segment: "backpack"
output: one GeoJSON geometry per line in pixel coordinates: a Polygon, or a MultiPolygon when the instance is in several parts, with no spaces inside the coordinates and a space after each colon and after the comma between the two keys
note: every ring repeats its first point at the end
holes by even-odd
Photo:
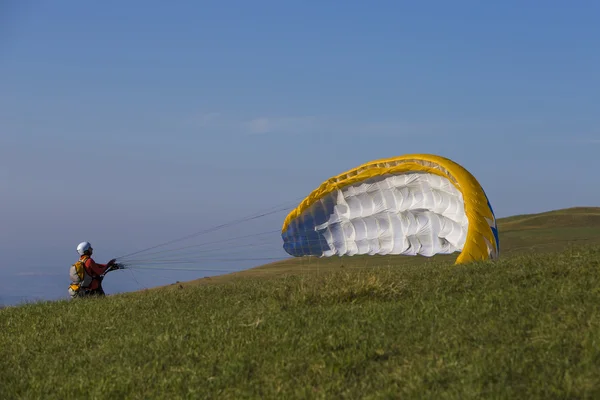
{"type": "Polygon", "coordinates": [[[69,287],[69,292],[71,297],[75,297],[80,291],[82,289],[88,288],[92,281],[92,277],[89,275],[85,269],[85,262],[90,258],[86,256],[73,264],[70,268],[70,278],[72,283],[69,287]]]}

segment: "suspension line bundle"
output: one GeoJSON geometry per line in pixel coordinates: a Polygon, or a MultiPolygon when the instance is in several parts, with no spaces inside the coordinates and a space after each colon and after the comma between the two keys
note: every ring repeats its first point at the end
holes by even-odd
{"type": "Polygon", "coordinates": [[[206,268],[206,264],[251,262],[253,263],[275,261],[290,257],[286,254],[281,254],[281,229],[255,230],[255,232],[243,235],[235,234],[240,225],[252,222],[259,222],[269,216],[285,212],[294,208],[298,200],[293,200],[238,219],[204,229],[196,232],[117,257],[116,261],[126,269],[147,270],[175,270],[224,272],[222,268],[206,268]],[[225,238],[216,239],[210,234],[230,229],[225,238]]]}

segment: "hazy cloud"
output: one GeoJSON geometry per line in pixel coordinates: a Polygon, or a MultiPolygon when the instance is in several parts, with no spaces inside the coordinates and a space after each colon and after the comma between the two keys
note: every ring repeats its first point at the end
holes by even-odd
{"type": "Polygon", "coordinates": [[[323,121],[321,121],[317,118],[312,116],[308,116],[304,117],[258,117],[242,123],[243,133],[252,134],[278,133],[287,134],[300,134],[314,132],[318,129],[323,126],[323,121]]]}
{"type": "Polygon", "coordinates": [[[346,120],[337,118],[314,116],[271,116],[265,115],[246,118],[225,115],[215,112],[198,114],[190,119],[192,127],[207,132],[224,132],[243,135],[261,135],[268,134],[291,135],[322,134],[349,135],[405,136],[412,135],[438,135],[460,130],[474,125],[481,126],[482,123],[470,121],[458,122],[454,121],[442,122],[376,121],[363,121],[352,118],[346,120]]]}
{"type": "Polygon", "coordinates": [[[32,272],[20,272],[13,275],[15,276],[57,276],[61,275],[60,273],[42,272],[30,271],[32,272]]]}
{"type": "Polygon", "coordinates": [[[269,132],[270,128],[272,128],[272,124],[268,118],[263,117],[261,118],[257,118],[250,121],[244,124],[250,129],[251,133],[265,133],[269,132]]]}

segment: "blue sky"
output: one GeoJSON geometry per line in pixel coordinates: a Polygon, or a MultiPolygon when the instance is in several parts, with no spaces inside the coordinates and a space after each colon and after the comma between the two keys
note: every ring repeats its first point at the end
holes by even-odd
{"type": "MultiPolygon", "coordinates": [[[[64,272],[72,262],[76,244],[83,239],[93,241],[99,261],[250,214],[304,196],[325,179],[369,160],[416,152],[435,153],[454,159],[472,172],[486,189],[498,217],[600,203],[600,189],[596,184],[600,145],[600,25],[600,4],[591,1],[499,2],[303,1],[156,1],[52,2],[8,0],[0,9],[0,191],[3,205],[0,209],[0,294],[18,292],[16,275],[30,271],[52,275],[34,290],[42,296],[61,296],[65,293],[64,272]]],[[[256,223],[246,231],[279,229],[285,213],[256,223]]],[[[138,274],[147,286],[191,277],[164,272],[161,279],[138,274]]],[[[131,276],[110,280],[123,291],[137,287],[131,276]]],[[[273,236],[274,249],[280,246],[278,235],[273,236]]]]}

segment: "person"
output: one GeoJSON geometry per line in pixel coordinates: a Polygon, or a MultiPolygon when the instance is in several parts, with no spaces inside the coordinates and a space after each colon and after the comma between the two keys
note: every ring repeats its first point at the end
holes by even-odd
{"type": "Polygon", "coordinates": [[[70,288],[79,285],[78,289],[70,290],[72,297],[95,296],[106,296],[102,286],[103,275],[109,270],[122,268],[119,264],[117,264],[115,259],[110,260],[107,264],[97,264],[92,257],[93,251],[91,243],[87,242],[81,242],[77,247],[77,251],[80,256],[79,261],[83,266],[85,277],[81,279],[81,284],[73,283],[70,288]]]}

